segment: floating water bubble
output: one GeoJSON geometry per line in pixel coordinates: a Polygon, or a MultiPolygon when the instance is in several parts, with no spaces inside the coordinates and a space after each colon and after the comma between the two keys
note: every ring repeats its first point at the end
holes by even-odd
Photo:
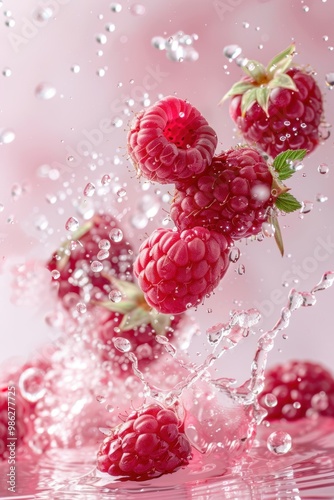
{"type": "Polygon", "coordinates": [[[90,267],[93,272],[101,272],[103,269],[103,264],[99,261],[96,260],[92,262],[90,267]]]}
{"type": "Polygon", "coordinates": [[[237,58],[242,52],[242,51],[241,47],[235,44],[230,44],[232,45],[225,46],[223,50],[224,56],[231,60],[233,60],[237,58]]]}
{"type": "Polygon", "coordinates": [[[96,401],[101,404],[105,403],[106,401],[106,397],[103,395],[97,395],[96,397],[96,401]]]}
{"type": "Polygon", "coordinates": [[[115,24],[111,23],[107,23],[105,26],[105,30],[108,32],[114,32],[116,28],[115,24]]]}
{"type": "Polygon", "coordinates": [[[248,29],[250,25],[251,24],[247,22],[243,22],[242,24],[245,29],[248,29]]]}
{"type": "Polygon", "coordinates": [[[237,247],[232,247],[229,254],[229,258],[230,262],[235,263],[239,260],[240,256],[240,249],[237,247]]]}
{"type": "Polygon", "coordinates": [[[116,243],[121,242],[123,238],[123,234],[122,230],[118,228],[115,228],[110,231],[109,236],[110,240],[111,240],[116,243]]]}
{"type": "Polygon", "coordinates": [[[322,391],[312,396],[311,401],[311,405],[314,410],[319,411],[325,411],[328,407],[329,403],[329,399],[327,395],[324,391],[322,391]]]}
{"type": "Polygon", "coordinates": [[[320,193],[319,192],[316,196],[316,201],[322,203],[326,202],[327,200],[328,202],[328,198],[327,196],[320,193]]]}
{"type": "Polygon", "coordinates": [[[304,7],[303,5],[303,11],[307,13],[309,12],[310,8],[309,7],[305,5],[304,7]]]}
{"type": "Polygon", "coordinates": [[[275,234],[275,227],[271,224],[267,222],[264,222],[262,225],[262,231],[264,235],[264,236],[269,237],[273,237],[275,234]]]}
{"type": "Polygon", "coordinates": [[[45,395],[46,389],[44,381],[45,377],[45,373],[41,370],[37,368],[32,367],[25,370],[21,375],[18,384],[22,395],[28,402],[34,403],[40,400],[45,395]]]}
{"type": "Polygon", "coordinates": [[[144,15],[146,11],[145,6],[141,4],[135,3],[137,4],[133,4],[130,8],[130,11],[133,15],[140,16],[144,15]]]}
{"type": "Polygon", "coordinates": [[[95,38],[97,42],[103,45],[107,43],[107,39],[108,40],[106,35],[102,33],[98,33],[100,34],[97,34],[95,38]]]}
{"type": "Polygon", "coordinates": [[[106,174],[104,175],[103,176],[101,180],[101,184],[104,186],[108,185],[109,183],[110,185],[111,179],[110,175],[106,174]]]}
{"type": "Polygon", "coordinates": [[[108,258],[110,254],[109,255],[109,251],[105,249],[101,249],[98,253],[97,255],[97,259],[101,261],[102,260],[104,260],[108,258]]]}
{"type": "Polygon", "coordinates": [[[66,222],[65,225],[65,229],[72,232],[76,231],[79,227],[79,221],[74,217],[69,217],[66,222]]]}
{"type": "Polygon", "coordinates": [[[99,68],[96,72],[97,76],[102,77],[106,76],[105,75],[106,71],[104,68],[99,68]]]}
{"type": "Polygon", "coordinates": [[[75,64],[71,66],[71,71],[75,74],[79,73],[80,71],[80,66],[77,64],[75,64]]]}
{"type": "Polygon", "coordinates": [[[326,85],[328,86],[330,90],[334,87],[334,72],[332,72],[327,74],[326,75],[325,79],[326,81],[326,85]]]}
{"type": "Polygon", "coordinates": [[[244,265],[242,264],[241,263],[238,267],[237,272],[240,275],[246,274],[245,273],[246,270],[244,265]]]}
{"type": "Polygon", "coordinates": [[[55,269],[51,271],[51,274],[52,278],[56,280],[57,279],[60,277],[60,272],[57,270],[55,269]]]}
{"type": "Polygon", "coordinates": [[[278,402],[277,399],[277,397],[273,394],[269,393],[271,394],[266,394],[264,398],[263,399],[264,403],[268,408],[272,408],[276,406],[278,402]]]}
{"type": "Polygon", "coordinates": [[[131,350],[131,345],[130,341],[124,338],[120,337],[115,337],[117,338],[113,338],[112,341],[116,349],[123,353],[128,352],[131,350]]]}
{"type": "Polygon", "coordinates": [[[93,183],[89,182],[85,187],[83,192],[84,196],[91,197],[95,194],[96,187],[95,186],[93,183]]]}
{"type": "Polygon", "coordinates": [[[120,117],[116,117],[112,122],[112,125],[116,127],[117,128],[118,128],[122,127],[123,123],[123,121],[120,117]]]}
{"type": "Polygon", "coordinates": [[[291,450],[292,444],[292,439],[290,435],[286,432],[282,431],[275,431],[268,436],[267,442],[267,446],[268,450],[274,454],[278,455],[282,455],[287,453],[291,450]]]}
{"type": "Polygon", "coordinates": [[[305,200],[305,201],[302,202],[302,206],[299,213],[304,214],[310,213],[313,209],[314,205],[313,202],[305,200]]]}
{"type": "Polygon", "coordinates": [[[50,20],[53,17],[54,13],[53,9],[50,7],[39,7],[34,11],[33,16],[35,19],[41,23],[45,23],[45,22],[50,20]]]}
{"type": "Polygon", "coordinates": [[[15,137],[15,132],[11,129],[0,129],[0,144],[8,144],[14,141],[15,137]]]}
{"type": "Polygon", "coordinates": [[[137,229],[144,229],[148,224],[148,219],[146,215],[141,213],[136,213],[131,217],[131,221],[130,221],[132,226],[137,229]]]}
{"type": "Polygon", "coordinates": [[[76,310],[81,314],[85,314],[87,311],[87,307],[85,303],[83,302],[78,302],[76,306],[76,310]]]}
{"type": "Polygon", "coordinates": [[[164,38],[160,36],[157,36],[152,38],[151,43],[153,46],[155,48],[159,50],[165,50],[166,46],[166,42],[165,38],[164,38]]]}
{"type": "Polygon", "coordinates": [[[34,222],[36,228],[40,231],[44,231],[48,228],[49,224],[49,222],[46,216],[42,214],[37,216],[34,222]]]}
{"type": "Polygon", "coordinates": [[[103,239],[99,241],[98,245],[99,249],[105,250],[109,250],[111,245],[110,246],[110,241],[106,239],[103,239]]]}
{"type": "Polygon", "coordinates": [[[122,292],[119,290],[112,290],[109,294],[108,296],[110,300],[114,303],[120,303],[123,297],[122,292]]]}
{"type": "Polygon", "coordinates": [[[105,407],[105,408],[108,412],[109,413],[115,412],[113,411],[115,410],[114,406],[110,405],[112,404],[107,404],[105,407]]]}
{"type": "Polygon", "coordinates": [[[9,67],[5,67],[2,72],[3,76],[8,77],[10,77],[12,75],[12,71],[9,67]]]}
{"type": "Polygon", "coordinates": [[[117,194],[117,196],[121,198],[125,197],[127,193],[125,189],[123,188],[122,188],[118,190],[116,194],[117,194]]]}
{"type": "Polygon", "coordinates": [[[57,92],[55,87],[51,84],[46,82],[41,82],[43,83],[38,84],[35,89],[35,96],[38,98],[42,100],[49,100],[53,98],[56,94],[57,92]]]}
{"type": "Polygon", "coordinates": [[[112,3],[110,6],[111,11],[115,13],[120,13],[122,10],[122,5],[119,3],[112,3]]]}
{"type": "Polygon", "coordinates": [[[321,163],[318,167],[317,169],[320,174],[325,175],[329,172],[329,168],[327,164],[325,163],[321,163]]]}

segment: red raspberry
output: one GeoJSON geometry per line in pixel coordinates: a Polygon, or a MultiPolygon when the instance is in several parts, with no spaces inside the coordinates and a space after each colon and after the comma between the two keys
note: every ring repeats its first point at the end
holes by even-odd
{"type": "Polygon", "coordinates": [[[294,49],[293,45],[270,62],[266,68],[256,61],[249,61],[245,67],[246,72],[250,76],[237,83],[225,96],[232,96],[230,107],[230,114],[246,141],[254,143],[264,151],[273,157],[285,150],[306,149],[308,153],[312,152],[319,143],[320,139],[319,127],[322,121],[323,109],[322,94],[315,80],[312,75],[299,68],[289,68],[292,60],[294,49]]]}
{"type": "Polygon", "coordinates": [[[214,158],[212,163],[200,176],[178,185],[171,207],[171,216],[177,227],[181,230],[197,226],[201,226],[226,235],[234,239],[255,235],[260,232],[264,221],[268,219],[268,208],[273,206],[274,198],[271,193],[273,177],[264,158],[254,148],[246,147],[232,149],[214,158]]]}
{"type": "Polygon", "coordinates": [[[95,216],[78,230],[71,241],[66,241],[61,248],[54,253],[46,267],[51,271],[57,271],[61,274],[54,279],[59,284],[58,294],[66,307],[74,305],[80,300],[87,301],[87,297],[97,299],[107,296],[111,289],[109,280],[105,275],[115,276],[120,279],[132,279],[131,267],[133,262],[132,249],[121,232],[110,236],[111,231],[121,231],[119,224],[111,215],[102,214],[95,216]],[[94,272],[90,266],[94,261],[99,262],[103,265],[103,272],[94,272]],[[105,256],[100,255],[104,252],[105,256]]]}
{"type": "Polygon", "coordinates": [[[128,152],[139,174],[150,180],[164,184],[175,182],[180,179],[185,179],[202,172],[211,161],[217,144],[217,137],[214,131],[198,110],[186,101],[169,95],[141,113],[135,118],[128,136],[128,152]]]}
{"type": "Polygon", "coordinates": [[[137,357],[141,372],[164,352],[164,346],[156,341],[156,336],[162,335],[170,340],[178,341],[178,330],[182,325],[183,315],[173,316],[157,313],[148,305],[141,290],[133,283],[122,282],[119,286],[125,295],[119,302],[108,301],[103,303],[107,313],[103,316],[97,328],[99,341],[99,350],[103,361],[114,361],[113,370],[119,369],[119,374],[128,375],[132,368],[128,357],[115,347],[116,343],[125,339],[125,345],[130,342],[132,351],[137,357]]]}
{"type": "Polygon", "coordinates": [[[143,410],[131,413],[125,422],[113,431],[103,442],[98,453],[97,468],[102,472],[106,472],[114,476],[121,476],[131,480],[141,480],[159,476],[163,474],[175,472],[179,468],[187,465],[192,457],[190,444],[184,433],[183,425],[173,410],[163,408],[157,405],[153,405],[143,410]]]}
{"type": "Polygon", "coordinates": [[[30,410],[30,405],[23,399],[16,386],[10,383],[0,385],[0,460],[7,459],[10,453],[10,449],[9,445],[14,443],[17,450],[26,440],[29,434],[29,428],[28,421],[30,410]],[[15,441],[11,440],[12,437],[17,439],[15,441]]]}
{"type": "Polygon", "coordinates": [[[220,234],[208,230],[202,227],[195,227],[191,229],[180,232],[170,229],[157,229],[152,234],[140,247],[139,254],[134,264],[134,274],[138,278],[139,284],[144,293],[147,303],[160,312],[171,314],[181,313],[190,307],[198,305],[206,295],[212,292],[226,272],[229,264],[229,250],[230,240],[220,234]]]}
{"type": "Polygon", "coordinates": [[[334,417],[334,380],[330,372],[320,365],[316,363],[305,361],[298,361],[294,360],[272,368],[266,373],[264,390],[261,395],[261,403],[268,412],[267,420],[274,420],[284,418],[287,420],[295,420],[316,413],[320,415],[334,417]],[[266,404],[266,394],[273,394],[277,399],[277,405],[272,407],[266,404]]]}

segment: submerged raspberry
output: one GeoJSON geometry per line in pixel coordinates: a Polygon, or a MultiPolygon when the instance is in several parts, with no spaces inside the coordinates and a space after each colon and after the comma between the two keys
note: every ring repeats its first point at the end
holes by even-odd
{"type": "Polygon", "coordinates": [[[240,147],[226,152],[214,158],[210,166],[199,176],[186,182],[178,184],[171,207],[171,216],[178,229],[183,230],[197,226],[201,226],[216,232],[224,234],[236,240],[257,234],[261,231],[263,222],[268,219],[268,208],[273,206],[274,198],[271,193],[273,178],[265,160],[256,149],[248,147],[240,147]]]}
{"type": "Polygon", "coordinates": [[[132,279],[131,267],[133,262],[132,249],[119,227],[119,223],[109,214],[100,214],[95,216],[78,230],[71,242],[67,241],[53,255],[47,266],[50,271],[56,273],[54,280],[58,285],[58,295],[66,307],[76,304],[80,300],[85,300],[89,297],[97,300],[107,296],[111,289],[110,280],[104,275],[113,276],[120,279],[132,279]],[[102,269],[98,271],[93,270],[95,261],[101,264],[102,269]]]}
{"type": "Polygon", "coordinates": [[[310,416],[316,413],[320,415],[334,417],[334,379],[330,372],[319,364],[307,361],[299,361],[295,360],[274,367],[267,372],[265,379],[265,384],[264,389],[261,395],[261,403],[268,412],[267,420],[274,420],[283,418],[287,420],[295,420],[306,416],[310,416]],[[265,404],[269,394],[274,396],[275,404],[277,398],[277,404],[273,406],[265,404]]]}
{"type": "Polygon", "coordinates": [[[201,173],[211,161],[217,144],[217,138],[214,131],[198,110],[186,101],[173,96],[168,96],[141,113],[135,118],[128,136],[128,152],[139,174],[150,180],[165,184],[175,182],[180,179],[185,179],[201,173]]]}
{"type": "Polygon", "coordinates": [[[115,429],[103,442],[98,453],[97,468],[102,472],[106,472],[111,475],[125,477],[131,480],[140,480],[147,479],[168,473],[174,472],[181,467],[188,465],[191,455],[191,446],[183,431],[183,425],[173,410],[163,408],[157,405],[153,405],[141,411],[133,412],[122,425],[115,429]]]}
{"type": "Polygon", "coordinates": [[[141,245],[138,256],[134,264],[134,274],[138,279],[139,285],[144,292],[147,303],[160,312],[171,314],[181,313],[190,307],[198,305],[206,295],[212,292],[226,272],[229,264],[229,250],[230,240],[224,236],[201,227],[196,227],[180,232],[169,229],[156,229],[149,238],[141,245]]]}

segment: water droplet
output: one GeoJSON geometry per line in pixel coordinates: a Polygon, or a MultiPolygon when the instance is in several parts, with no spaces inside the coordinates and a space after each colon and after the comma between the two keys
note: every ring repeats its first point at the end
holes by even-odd
{"type": "Polygon", "coordinates": [[[108,258],[109,256],[109,251],[105,249],[101,249],[98,253],[97,255],[97,259],[101,261],[102,260],[104,260],[108,258]]]}
{"type": "Polygon", "coordinates": [[[81,314],[83,314],[87,312],[87,308],[86,304],[82,302],[78,302],[76,306],[77,311],[81,314]]]}
{"type": "Polygon", "coordinates": [[[109,32],[114,32],[116,28],[116,26],[112,23],[107,23],[105,26],[105,30],[109,32]]]}
{"type": "Polygon", "coordinates": [[[11,189],[11,195],[14,201],[16,201],[22,196],[23,192],[22,186],[20,184],[14,183],[11,189]]]}
{"type": "Polygon", "coordinates": [[[59,271],[55,269],[56,270],[52,270],[51,273],[52,278],[56,280],[57,279],[60,277],[60,273],[59,271]]]}
{"type": "Polygon", "coordinates": [[[56,89],[51,84],[46,82],[41,82],[35,89],[35,96],[40,99],[43,100],[49,100],[53,98],[56,94],[56,89]]]}
{"type": "Polygon", "coordinates": [[[245,266],[242,264],[241,263],[238,267],[238,270],[237,271],[239,275],[241,275],[245,274],[245,266]]]}
{"type": "Polygon", "coordinates": [[[105,250],[109,250],[111,245],[110,244],[109,240],[105,239],[103,239],[99,241],[98,245],[99,249],[105,250]]]}
{"type": "Polygon", "coordinates": [[[134,228],[139,229],[144,229],[148,224],[148,219],[145,214],[137,213],[131,217],[131,223],[134,228]]]}
{"type": "Polygon", "coordinates": [[[327,196],[320,193],[319,192],[316,196],[316,201],[322,203],[326,202],[327,200],[328,202],[328,198],[327,196]]]}
{"type": "Polygon", "coordinates": [[[10,77],[12,74],[12,70],[10,68],[6,67],[5,67],[2,72],[3,76],[8,77],[10,77]]]}
{"type": "Polygon", "coordinates": [[[334,72],[333,72],[326,74],[325,81],[326,79],[326,84],[331,90],[334,86],[334,72]]]}
{"type": "Polygon", "coordinates": [[[109,236],[110,240],[114,241],[116,243],[121,242],[123,238],[123,234],[122,230],[118,228],[115,228],[110,231],[109,236]]]}
{"type": "Polygon", "coordinates": [[[131,350],[131,345],[130,341],[124,338],[120,337],[117,337],[112,339],[114,345],[116,349],[123,353],[128,352],[131,350]]]}
{"type": "Polygon", "coordinates": [[[309,7],[305,5],[304,7],[303,5],[303,11],[307,13],[308,11],[309,13],[310,8],[309,7]]]}
{"type": "Polygon", "coordinates": [[[305,214],[311,212],[314,206],[313,202],[305,200],[305,201],[302,202],[302,208],[300,209],[300,213],[305,214]]]}
{"type": "Polygon", "coordinates": [[[317,169],[320,174],[324,175],[328,173],[329,172],[329,168],[327,164],[323,163],[321,163],[318,167],[318,169],[317,169]]]}
{"type": "Polygon", "coordinates": [[[110,413],[112,413],[113,412],[115,408],[111,405],[109,404],[108,403],[105,407],[106,410],[110,413]]]}
{"type": "Polygon", "coordinates": [[[65,224],[65,229],[72,232],[76,231],[79,227],[79,221],[74,217],[69,217],[65,224]]]}
{"type": "Polygon", "coordinates": [[[118,3],[112,3],[110,6],[111,11],[115,13],[120,13],[122,10],[122,5],[118,3]]]}
{"type": "Polygon", "coordinates": [[[101,404],[105,403],[106,401],[106,397],[103,395],[97,395],[96,398],[97,402],[101,404]]]}
{"type": "Polygon", "coordinates": [[[103,175],[103,176],[101,180],[101,184],[104,186],[109,185],[111,181],[111,177],[107,174],[103,175]]]}
{"type": "Polygon", "coordinates": [[[157,36],[152,38],[151,43],[153,46],[155,48],[159,50],[165,50],[166,46],[166,41],[163,37],[159,36],[157,36]]]}
{"type": "Polygon", "coordinates": [[[22,395],[28,402],[34,403],[41,399],[45,394],[46,390],[44,382],[45,375],[43,371],[37,368],[32,367],[25,370],[21,375],[18,384],[22,395]]]}
{"type": "Polygon", "coordinates": [[[117,192],[117,196],[121,198],[125,197],[127,193],[125,189],[123,188],[119,189],[117,192]]]}
{"type": "Polygon", "coordinates": [[[233,44],[224,47],[223,52],[225,56],[226,57],[231,60],[232,60],[238,57],[242,52],[242,48],[237,45],[233,44]]]}
{"type": "Polygon", "coordinates": [[[102,77],[104,77],[106,72],[104,68],[101,68],[96,71],[97,76],[102,77]]]}
{"type": "Polygon", "coordinates": [[[140,16],[144,15],[146,11],[145,6],[141,4],[134,4],[130,7],[130,11],[133,15],[140,16]]]}
{"type": "Polygon", "coordinates": [[[107,43],[107,39],[108,40],[106,35],[102,33],[96,35],[96,41],[101,44],[103,45],[107,43]]]}
{"type": "Polygon", "coordinates": [[[46,22],[44,21],[49,21],[53,16],[54,12],[52,8],[50,7],[41,7],[39,8],[38,8],[34,11],[33,16],[36,20],[42,23],[46,22]]]}
{"type": "Polygon", "coordinates": [[[267,446],[268,450],[274,454],[279,455],[285,454],[291,450],[292,444],[292,440],[291,436],[287,433],[283,431],[275,431],[268,436],[267,442],[267,446]]]}
{"type": "Polygon", "coordinates": [[[312,396],[311,401],[311,405],[314,410],[319,411],[324,411],[328,408],[329,402],[329,400],[327,394],[323,391],[320,392],[312,396]]]}
{"type": "Polygon", "coordinates": [[[9,129],[0,129],[0,144],[8,144],[14,141],[15,137],[15,134],[13,130],[9,129]]]}
{"type": "Polygon", "coordinates": [[[120,290],[112,290],[109,294],[108,296],[111,301],[115,303],[119,303],[122,300],[123,296],[120,290]]]}
{"type": "Polygon", "coordinates": [[[262,231],[264,235],[264,236],[269,237],[273,237],[275,234],[275,229],[273,225],[267,222],[264,222],[262,225],[262,231]]]}
{"type": "Polygon", "coordinates": [[[92,262],[90,267],[93,272],[101,272],[103,269],[103,264],[99,261],[96,260],[92,262]]]}
{"type": "Polygon", "coordinates": [[[3,212],[5,207],[4,206],[1,202],[0,204],[0,213],[3,212]]]}
{"type": "Polygon", "coordinates": [[[83,192],[84,196],[91,197],[94,195],[96,189],[94,184],[89,182],[85,187],[83,192]]]}
{"type": "Polygon", "coordinates": [[[275,395],[270,393],[271,394],[266,394],[264,398],[264,403],[267,407],[271,408],[276,406],[278,402],[276,397],[275,395]]]}
{"type": "Polygon", "coordinates": [[[76,64],[75,63],[72,67],[71,65],[71,71],[75,74],[76,74],[80,72],[80,66],[76,64]]]}
{"type": "Polygon", "coordinates": [[[240,252],[239,248],[235,247],[232,247],[229,254],[229,258],[230,262],[235,263],[239,260],[240,256],[240,252]]]}
{"type": "Polygon", "coordinates": [[[245,29],[248,29],[250,25],[251,24],[247,22],[243,22],[242,24],[245,29]]]}

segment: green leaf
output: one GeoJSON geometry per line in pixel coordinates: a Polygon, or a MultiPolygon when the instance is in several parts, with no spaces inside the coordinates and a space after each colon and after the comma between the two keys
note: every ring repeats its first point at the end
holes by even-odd
{"type": "Polygon", "coordinates": [[[221,104],[228,98],[233,96],[238,95],[244,94],[247,90],[254,88],[253,84],[243,81],[239,81],[231,87],[231,89],[224,95],[219,104],[221,104]]]}
{"type": "Polygon", "coordinates": [[[265,80],[266,76],[266,68],[262,64],[257,61],[253,60],[249,60],[246,65],[242,68],[247,75],[251,77],[254,81],[258,83],[262,83],[265,80]]]}
{"type": "Polygon", "coordinates": [[[110,311],[122,314],[124,315],[138,307],[138,303],[131,301],[124,301],[126,300],[115,303],[117,302],[108,301],[100,302],[96,301],[92,301],[93,304],[99,306],[103,307],[110,311]]]}
{"type": "Polygon", "coordinates": [[[283,73],[289,66],[290,65],[295,52],[295,45],[293,44],[286,49],[274,57],[268,64],[266,69],[269,75],[273,75],[277,72],[279,72],[283,73]]]}
{"type": "Polygon", "coordinates": [[[290,178],[294,174],[293,163],[296,161],[302,161],[307,153],[307,149],[299,149],[297,150],[288,150],[281,153],[277,155],[273,163],[273,167],[278,174],[279,180],[284,180],[290,178]]]}
{"type": "Polygon", "coordinates": [[[258,87],[256,90],[256,100],[268,117],[268,106],[269,102],[270,90],[266,87],[258,87]]]}
{"type": "Polygon", "coordinates": [[[274,235],[275,241],[280,252],[283,258],[284,254],[284,245],[282,236],[278,220],[276,213],[275,215],[270,215],[268,220],[270,224],[274,227],[275,231],[274,235]]]}
{"type": "Polygon", "coordinates": [[[141,325],[147,325],[150,321],[150,317],[149,312],[141,307],[137,307],[125,315],[124,316],[119,326],[121,331],[129,331],[141,325]]]}
{"type": "Polygon", "coordinates": [[[247,91],[243,94],[241,102],[241,110],[242,116],[244,116],[248,109],[256,102],[256,99],[257,89],[255,88],[252,89],[247,91]]]}
{"type": "Polygon", "coordinates": [[[283,74],[274,75],[276,76],[268,83],[268,88],[272,89],[277,88],[285,88],[298,92],[298,89],[295,84],[292,78],[288,75],[283,73],[283,74]]]}
{"type": "Polygon", "coordinates": [[[279,195],[275,202],[276,207],[280,210],[286,213],[290,213],[295,211],[301,208],[302,206],[301,204],[294,196],[287,192],[286,192],[279,195]]]}

